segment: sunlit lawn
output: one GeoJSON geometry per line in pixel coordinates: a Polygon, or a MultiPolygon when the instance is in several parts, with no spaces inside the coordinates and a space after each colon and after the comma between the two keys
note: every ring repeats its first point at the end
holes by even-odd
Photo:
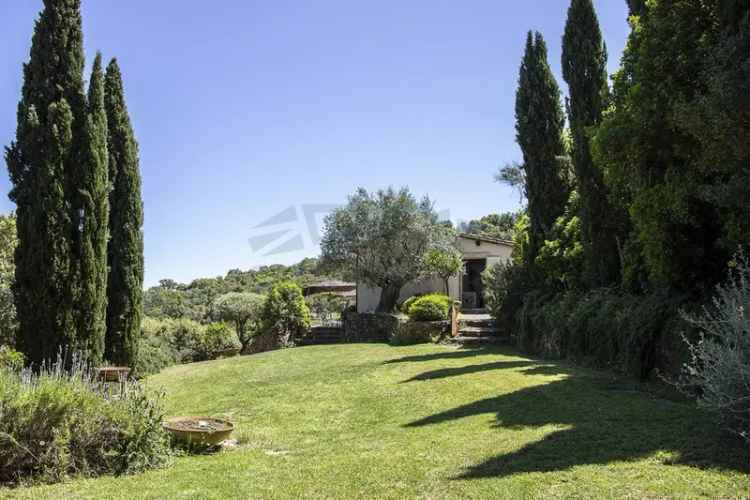
{"type": "Polygon", "coordinates": [[[212,455],[177,458],[171,468],[125,477],[106,477],[28,489],[0,490],[0,497],[51,498],[426,498],[627,497],[631,498],[694,497],[750,497],[749,454],[717,435],[708,417],[687,404],[662,399],[606,375],[564,365],[534,361],[505,350],[459,350],[440,346],[390,347],[379,343],[296,348],[232,359],[174,367],[149,380],[149,385],[167,390],[169,413],[224,415],[238,423],[239,449],[212,455]]]}

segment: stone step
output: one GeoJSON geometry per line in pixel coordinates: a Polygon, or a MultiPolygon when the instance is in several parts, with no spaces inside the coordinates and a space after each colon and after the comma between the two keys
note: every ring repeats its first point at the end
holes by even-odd
{"type": "Polygon", "coordinates": [[[478,308],[476,309],[461,309],[461,314],[474,315],[481,315],[488,314],[488,313],[487,309],[483,308],[478,308]]]}
{"type": "Polygon", "coordinates": [[[461,345],[497,344],[508,344],[512,340],[510,336],[498,336],[494,335],[474,336],[464,336],[460,335],[451,339],[451,342],[461,345]]]}
{"type": "Polygon", "coordinates": [[[486,325],[484,326],[468,326],[459,328],[459,335],[472,336],[495,335],[499,335],[501,332],[493,325],[486,325]]]}
{"type": "Polygon", "coordinates": [[[496,321],[492,319],[465,319],[459,319],[459,326],[462,327],[466,326],[469,327],[493,327],[496,325],[496,321]]]}

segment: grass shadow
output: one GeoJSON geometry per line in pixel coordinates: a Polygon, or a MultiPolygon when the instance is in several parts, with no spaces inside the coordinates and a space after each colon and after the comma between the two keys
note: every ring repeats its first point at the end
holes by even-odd
{"type": "Polygon", "coordinates": [[[400,383],[406,383],[416,381],[423,381],[446,378],[488,371],[504,369],[508,369],[531,366],[536,366],[537,363],[530,361],[500,361],[489,363],[439,369],[425,372],[403,381],[400,383]]]}
{"type": "Polygon", "coordinates": [[[387,360],[382,363],[387,364],[391,364],[411,362],[426,362],[440,360],[462,359],[488,355],[493,355],[502,354],[506,355],[517,356],[518,352],[511,347],[503,346],[483,346],[474,348],[458,348],[454,350],[447,350],[428,354],[408,356],[387,360]]]}
{"type": "MultiPolygon", "coordinates": [[[[411,422],[405,427],[416,428],[444,423],[478,415],[492,414],[496,416],[496,427],[516,430],[555,425],[566,429],[551,432],[539,441],[528,443],[517,451],[495,457],[467,469],[455,479],[470,479],[508,476],[519,473],[561,471],[575,466],[637,460],[663,452],[663,463],[685,465],[701,468],[714,468],[750,472],[750,464],[748,450],[722,434],[712,416],[699,410],[693,405],[659,399],[642,392],[601,390],[595,378],[580,376],[559,366],[544,364],[521,373],[550,375],[567,374],[567,378],[467,404],[411,422]]],[[[417,380],[447,376],[460,369],[448,369],[422,374],[417,380]]],[[[466,367],[466,374],[482,370],[481,365],[466,367]]],[[[488,363],[486,369],[503,368],[497,363],[488,363]]]]}

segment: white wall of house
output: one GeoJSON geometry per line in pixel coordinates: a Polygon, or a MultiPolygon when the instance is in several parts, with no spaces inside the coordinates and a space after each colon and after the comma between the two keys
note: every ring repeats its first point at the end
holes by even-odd
{"type": "MultiPolygon", "coordinates": [[[[512,246],[511,242],[502,242],[472,237],[467,235],[460,235],[458,241],[458,246],[464,260],[485,259],[488,266],[499,261],[506,261],[511,258],[512,246]]],[[[445,284],[443,280],[437,277],[429,277],[407,284],[401,291],[399,301],[403,301],[414,295],[436,292],[445,294],[445,284]]],[[[380,299],[381,289],[377,287],[372,287],[362,284],[357,285],[357,312],[371,312],[376,309],[380,299]]],[[[449,295],[456,300],[461,300],[461,276],[457,275],[449,279],[449,295]]]]}

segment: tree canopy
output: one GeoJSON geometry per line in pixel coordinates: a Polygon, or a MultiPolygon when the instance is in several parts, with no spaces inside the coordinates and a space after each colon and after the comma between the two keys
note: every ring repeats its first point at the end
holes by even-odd
{"type": "Polygon", "coordinates": [[[261,314],[264,304],[266,298],[262,295],[253,293],[232,292],[219,296],[213,303],[214,314],[221,320],[231,322],[234,326],[243,350],[247,348],[253,337],[261,332],[262,319],[261,314]]]}
{"type": "Polygon", "coordinates": [[[382,289],[378,310],[384,312],[394,311],[402,286],[429,273],[426,257],[431,250],[447,248],[455,242],[456,234],[454,230],[441,223],[431,201],[426,197],[419,202],[405,187],[399,190],[391,188],[371,193],[360,187],[349,199],[347,204],[331,213],[326,219],[324,233],[321,244],[322,260],[325,266],[334,269],[359,282],[382,289]]]}

